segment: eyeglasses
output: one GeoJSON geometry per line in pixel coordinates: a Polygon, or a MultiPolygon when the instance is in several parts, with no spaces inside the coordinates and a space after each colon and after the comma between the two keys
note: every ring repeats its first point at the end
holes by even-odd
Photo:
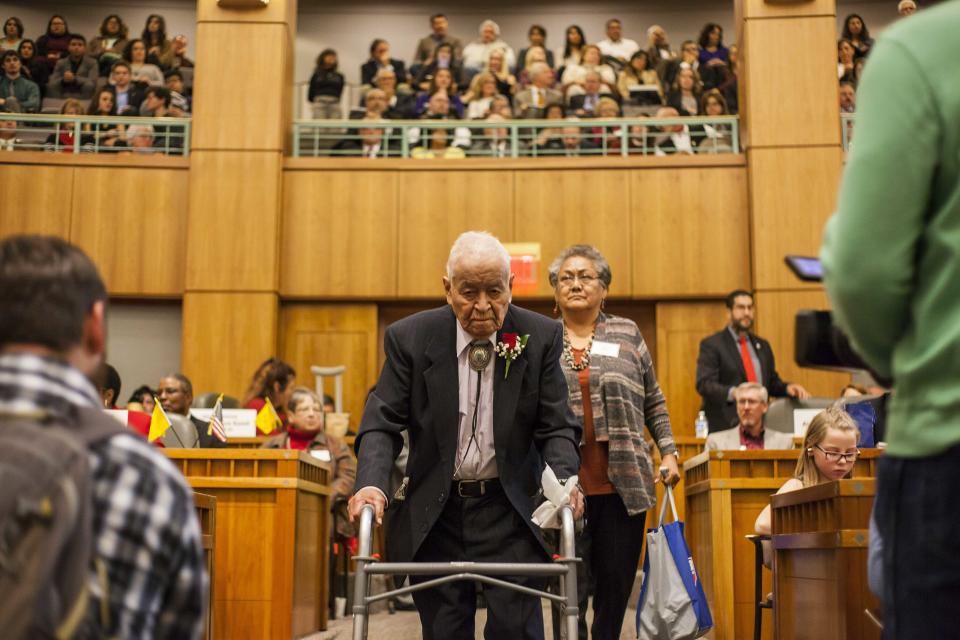
{"type": "Polygon", "coordinates": [[[737,399],[736,404],[744,406],[754,406],[759,405],[764,403],[760,400],[749,398],[743,398],[741,399],[737,399]]]}
{"type": "Polygon", "coordinates": [[[814,445],[814,447],[822,452],[826,460],[830,462],[839,462],[837,461],[848,462],[855,461],[859,456],[861,452],[857,450],[853,452],[840,452],[828,451],[824,449],[819,445],[814,445]]]}
{"type": "Polygon", "coordinates": [[[572,274],[564,274],[558,278],[559,284],[565,288],[569,288],[573,286],[575,282],[579,281],[582,286],[587,287],[591,286],[599,280],[598,276],[587,274],[576,275],[572,274]]]}

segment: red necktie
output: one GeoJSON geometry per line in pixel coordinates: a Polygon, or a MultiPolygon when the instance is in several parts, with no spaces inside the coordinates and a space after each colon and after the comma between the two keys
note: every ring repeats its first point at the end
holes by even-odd
{"type": "Polygon", "coordinates": [[[747,335],[741,334],[739,340],[740,350],[744,368],[746,373],[747,382],[757,382],[757,377],[747,343],[746,336],[747,335]]]}

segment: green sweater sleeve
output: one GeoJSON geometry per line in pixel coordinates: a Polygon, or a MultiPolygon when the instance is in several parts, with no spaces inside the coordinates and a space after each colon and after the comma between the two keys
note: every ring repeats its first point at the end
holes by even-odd
{"type": "Polygon", "coordinates": [[[873,49],[858,94],[858,109],[851,151],[841,184],[838,210],[828,222],[821,253],[825,274],[824,279],[837,324],[848,333],[856,349],[878,373],[890,375],[893,349],[902,335],[908,318],[912,285],[914,281],[919,240],[922,233],[936,165],[942,124],[933,90],[922,68],[908,50],[895,40],[881,40],[873,49]]]}

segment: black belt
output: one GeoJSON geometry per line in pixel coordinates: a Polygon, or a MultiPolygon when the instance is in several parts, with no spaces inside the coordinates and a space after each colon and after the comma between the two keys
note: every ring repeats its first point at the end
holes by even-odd
{"type": "Polygon", "coordinates": [[[498,478],[483,480],[453,480],[452,486],[451,495],[463,498],[477,498],[489,494],[502,492],[502,488],[498,478]]]}

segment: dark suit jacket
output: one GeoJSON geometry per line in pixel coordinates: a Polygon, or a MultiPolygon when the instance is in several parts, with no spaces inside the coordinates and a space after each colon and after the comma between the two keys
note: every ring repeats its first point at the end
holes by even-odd
{"type": "MultiPolygon", "coordinates": [[[[374,82],[374,78],[379,68],[377,61],[369,59],[361,66],[361,83],[372,85],[374,82]]],[[[407,82],[408,74],[403,61],[391,58],[390,63],[396,75],[397,84],[407,82]]]]}
{"type": "MultiPolygon", "coordinates": [[[[376,486],[389,496],[391,469],[403,443],[402,431],[409,434],[409,456],[406,469],[409,482],[405,500],[390,504],[388,550],[392,561],[410,561],[442,512],[450,492],[457,450],[458,428],[458,366],[456,352],[456,317],[449,306],[415,314],[388,327],[384,341],[386,360],[375,390],[369,395],[355,444],[358,456],[356,487],[376,486]]],[[[540,543],[544,542],[539,530],[530,520],[545,460],[561,480],[578,473],[581,427],[569,408],[566,382],[559,361],[562,350],[561,325],[541,315],[511,305],[501,331],[530,335],[527,347],[511,365],[508,377],[504,378],[505,359],[495,358],[494,385],[494,441],[499,479],[510,502],[540,543]]]]}
{"type": "MultiPolygon", "coordinates": [[[[724,430],[736,425],[738,421],[735,403],[726,399],[729,389],[746,381],[746,375],[738,345],[726,327],[720,331],[704,339],[700,343],[696,374],[696,389],[703,398],[702,409],[706,414],[710,432],[724,430]]],[[[772,397],[787,396],[786,384],[776,371],[774,354],[767,341],[753,334],[748,334],[748,340],[754,345],[762,370],[762,383],[772,397]]]]}

